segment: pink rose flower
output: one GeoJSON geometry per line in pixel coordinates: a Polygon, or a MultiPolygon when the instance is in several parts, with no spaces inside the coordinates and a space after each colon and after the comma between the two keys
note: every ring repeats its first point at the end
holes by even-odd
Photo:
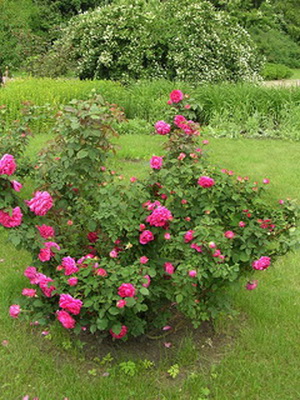
{"type": "Polygon", "coordinates": [[[38,283],[40,288],[45,296],[50,298],[51,296],[52,298],[53,291],[56,290],[56,287],[52,285],[50,287],[49,284],[50,283],[54,280],[48,277],[43,274],[39,273],[38,276],[38,283]]]}
{"type": "Polygon", "coordinates": [[[181,152],[177,158],[180,162],[181,161],[186,157],[186,154],[181,152]]]}
{"type": "Polygon", "coordinates": [[[252,263],[252,267],[257,270],[263,270],[267,269],[270,265],[271,261],[271,258],[269,257],[264,256],[257,260],[252,263]]]}
{"type": "Polygon", "coordinates": [[[146,223],[147,222],[152,226],[160,227],[164,227],[168,221],[174,220],[172,214],[167,208],[162,206],[158,206],[146,219],[146,223]]]}
{"type": "Polygon", "coordinates": [[[83,304],[81,300],[73,298],[71,295],[67,294],[61,294],[60,297],[59,303],[59,307],[60,307],[66,310],[72,314],[77,315],[80,313],[81,308],[83,304]]]}
{"type": "Polygon", "coordinates": [[[164,121],[163,120],[159,120],[161,121],[156,122],[155,127],[156,132],[161,135],[165,135],[169,133],[171,129],[171,126],[164,121]]]}
{"type": "Polygon", "coordinates": [[[215,183],[214,179],[211,178],[207,176],[203,176],[198,179],[198,183],[201,187],[206,188],[208,188],[214,185],[215,185],[215,183]]]}
{"type": "Polygon", "coordinates": [[[190,247],[200,253],[202,253],[202,247],[196,244],[197,243],[192,243],[190,246],[190,247]]]}
{"type": "Polygon", "coordinates": [[[235,233],[231,231],[226,231],[224,234],[225,237],[229,239],[233,239],[235,237],[235,233]]]}
{"type": "Polygon", "coordinates": [[[132,284],[128,283],[123,283],[118,289],[118,295],[121,297],[134,297],[136,293],[136,289],[135,288],[132,284]]]}
{"type": "Polygon", "coordinates": [[[281,199],[277,202],[281,205],[285,204],[284,203],[284,200],[281,199]]]}
{"type": "Polygon", "coordinates": [[[171,237],[170,233],[165,233],[164,235],[164,239],[169,240],[171,239],[171,237]]]}
{"type": "Polygon", "coordinates": [[[164,265],[165,272],[166,272],[171,275],[172,274],[174,273],[175,269],[175,267],[171,264],[173,263],[167,262],[164,265]]]}
{"type": "Polygon", "coordinates": [[[188,274],[189,274],[189,276],[193,278],[196,277],[197,273],[197,271],[195,270],[190,270],[188,274]]]}
{"type": "Polygon", "coordinates": [[[186,118],[182,115],[176,115],[174,118],[174,123],[177,127],[182,128],[187,122],[186,118]]]}
{"type": "Polygon", "coordinates": [[[36,291],[35,289],[25,288],[22,291],[22,295],[29,297],[35,297],[36,295],[36,291]]]}
{"type": "Polygon", "coordinates": [[[115,334],[112,330],[109,331],[113,338],[118,339],[120,339],[124,337],[124,335],[125,337],[128,331],[128,328],[124,325],[123,325],[119,334],[115,334]]]}
{"type": "Polygon", "coordinates": [[[171,103],[178,103],[183,100],[184,96],[183,92],[179,90],[173,90],[170,94],[170,99],[171,103]]]}
{"type": "Polygon", "coordinates": [[[246,226],[246,223],[242,221],[239,222],[239,227],[243,227],[242,228],[246,226]]]}
{"type": "Polygon", "coordinates": [[[154,240],[154,236],[152,232],[148,230],[146,230],[141,233],[139,238],[139,242],[144,245],[154,240]]]}
{"type": "Polygon", "coordinates": [[[19,305],[13,304],[15,305],[11,305],[9,309],[9,313],[12,318],[18,318],[19,315],[21,311],[21,309],[19,305]]]}
{"type": "Polygon", "coordinates": [[[23,187],[22,184],[15,180],[11,181],[12,188],[19,193],[22,188],[23,187]]]}
{"type": "Polygon", "coordinates": [[[13,156],[8,154],[5,154],[0,160],[0,175],[9,175],[7,176],[13,175],[16,169],[16,164],[13,156]]]}
{"type": "Polygon", "coordinates": [[[130,180],[131,183],[133,183],[137,181],[137,178],[135,177],[131,177],[130,180]]]}
{"type": "Polygon", "coordinates": [[[55,236],[55,232],[53,227],[52,227],[44,224],[40,226],[36,226],[39,232],[41,237],[45,239],[47,239],[51,238],[55,236]]]}
{"type": "Polygon", "coordinates": [[[146,264],[149,260],[146,256],[142,256],[141,258],[140,256],[140,263],[142,264],[146,264]]]}
{"type": "Polygon", "coordinates": [[[210,243],[209,241],[209,248],[212,248],[210,249],[216,248],[216,244],[215,243],[211,241],[210,243]]]}
{"type": "Polygon", "coordinates": [[[146,225],[144,224],[140,224],[139,229],[141,231],[145,230],[146,229],[146,225]]]}
{"type": "Polygon", "coordinates": [[[31,284],[38,284],[39,282],[39,278],[38,280],[39,274],[35,267],[30,267],[32,266],[28,267],[27,268],[24,272],[24,276],[28,278],[29,279],[31,284]]]}
{"type": "Polygon", "coordinates": [[[63,310],[61,310],[57,312],[57,318],[60,323],[67,329],[72,329],[75,327],[76,323],[75,319],[67,312],[63,310]]]}
{"type": "Polygon", "coordinates": [[[147,281],[141,285],[144,287],[147,288],[150,286],[151,280],[150,276],[149,275],[145,275],[143,278],[147,281]]]}
{"type": "Polygon", "coordinates": [[[46,262],[50,260],[51,258],[51,252],[50,248],[41,248],[39,253],[38,257],[41,262],[46,262]]]}
{"type": "Polygon", "coordinates": [[[185,243],[189,243],[190,241],[194,239],[194,232],[196,231],[192,230],[190,230],[186,232],[184,236],[184,239],[185,243]]]}
{"type": "Polygon", "coordinates": [[[127,303],[126,300],[122,299],[120,300],[118,300],[116,304],[116,307],[119,308],[123,308],[125,307],[127,303]]]}
{"type": "Polygon", "coordinates": [[[110,257],[113,258],[117,258],[118,257],[118,253],[114,248],[109,254],[110,257]]]}
{"type": "Polygon", "coordinates": [[[22,213],[20,207],[15,207],[12,211],[12,215],[3,211],[4,210],[0,210],[0,224],[7,228],[13,228],[18,226],[21,225],[22,221],[23,214],[22,213]]]}
{"type": "Polygon", "coordinates": [[[183,107],[186,109],[190,109],[191,107],[191,105],[189,104],[187,104],[183,107]]]}
{"type": "Polygon", "coordinates": [[[204,140],[201,142],[205,145],[208,145],[209,143],[209,141],[208,140],[204,140]]]}
{"type": "Polygon", "coordinates": [[[252,290],[256,289],[256,288],[258,285],[258,281],[256,280],[252,281],[250,281],[245,285],[247,286],[245,286],[247,290],[252,290]]]}
{"type": "Polygon", "coordinates": [[[99,276],[100,276],[104,277],[108,275],[106,270],[102,268],[98,268],[96,271],[96,275],[99,276]]]}
{"type": "Polygon", "coordinates": [[[67,281],[70,286],[76,286],[78,283],[78,278],[74,277],[72,277],[67,280],[67,281]]]}
{"type": "Polygon", "coordinates": [[[212,256],[216,258],[220,256],[221,254],[221,252],[218,248],[213,254],[212,256]]]}
{"type": "Polygon", "coordinates": [[[266,178],[263,179],[263,184],[269,184],[270,182],[270,180],[266,178]]]}
{"type": "Polygon", "coordinates": [[[32,199],[28,201],[26,201],[26,203],[32,212],[39,216],[43,216],[47,214],[47,213],[53,206],[53,200],[50,194],[46,191],[37,191],[32,199]]]}
{"type": "Polygon", "coordinates": [[[150,161],[150,165],[152,169],[160,170],[162,168],[163,162],[163,157],[155,156],[153,156],[150,161]]]}
{"type": "Polygon", "coordinates": [[[79,269],[76,265],[76,262],[74,258],[67,256],[69,257],[65,257],[62,259],[62,263],[61,263],[65,270],[65,275],[68,276],[73,274],[79,271],[79,269]]]}

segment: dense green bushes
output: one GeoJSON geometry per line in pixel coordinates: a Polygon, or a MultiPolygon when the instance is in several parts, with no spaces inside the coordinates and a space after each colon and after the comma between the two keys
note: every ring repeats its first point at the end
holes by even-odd
{"type": "Polygon", "coordinates": [[[261,74],[264,79],[267,80],[277,80],[290,78],[293,75],[293,71],[289,68],[284,65],[280,64],[273,64],[269,63],[264,66],[264,67],[261,74]]]}
{"type": "Polygon", "coordinates": [[[200,2],[187,0],[178,0],[162,2],[156,1],[146,2],[137,0],[129,4],[124,0],[98,9],[92,12],[78,16],[71,20],[61,40],[56,46],[59,52],[63,48],[63,52],[74,58],[78,64],[78,75],[84,79],[107,79],[127,81],[131,79],[157,78],[178,79],[195,82],[214,82],[227,80],[232,81],[257,79],[260,65],[254,45],[246,31],[227,15],[221,12],[217,12],[207,1],[200,2]]]}

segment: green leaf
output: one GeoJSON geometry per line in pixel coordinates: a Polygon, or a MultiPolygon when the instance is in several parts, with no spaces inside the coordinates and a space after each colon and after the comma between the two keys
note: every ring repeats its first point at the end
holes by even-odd
{"type": "Polygon", "coordinates": [[[115,307],[110,307],[109,310],[108,310],[111,315],[118,315],[119,313],[119,309],[115,307]]]}
{"type": "Polygon", "coordinates": [[[107,328],[108,324],[108,320],[106,319],[97,319],[96,325],[97,323],[97,329],[101,330],[105,330],[107,328]]]}
{"type": "Polygon", "coordinates": [[[81,159],[86,157],[88,154],[89,153],[85,150],[84,149],[80,150],[77,154],[77,159],[81,159]]]}
{"type": "Polygon", "coordinates": [[[149,290],[147,288],[143,287],[140,289],[140,293],[146,296],[149,295],[149,290]]]}
{"type": "Polygon", "coordinates": [[[114,324],[111,329],[113,333],[117,334],[116,335],[120,334],[122,327],[121,323],[119,322],[118,322],[114,324]]]}
{"type": "Polygon", "coordinates": [[[183,296],[180,294],[179,293],[176,297],[176,301],[177,303],[181,303],[183,299],[183,296]]]}

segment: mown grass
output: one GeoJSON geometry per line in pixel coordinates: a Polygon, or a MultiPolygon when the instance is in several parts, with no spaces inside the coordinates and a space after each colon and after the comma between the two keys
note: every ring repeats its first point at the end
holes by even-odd
{"type": "MultiPolygon", "coordinates": [[[[81,81],[74,79],[44,79],[29,78],[25,79],[16,79],[0,90],[0,105],[6,103],[8,110],[4,117],[5,122],[9,123],[20,116],[21,101],[29,100],[38,105],[51,104],[55,109],[75,98],[87,98],[93,89],[102,94],[109,102],[119,104],[124,110],[127,118],[147,121],[152,124],[158,120],[168,118],[168,108],[166,104],[169,92],[176,87],[191,95],[191,101],[197,105],[196,118],[202,125],[206,126],[206,131],[213,136],[234,138],[247,137],[259,137],[288,138],[294,140],[300,140],[300,87],[265,87],[260,85],[242,84],[230,84],[208,85],[193,87],[182,82],[158,81],[137,82],[124,86],[116,82],[104,81],[81,81]]],[[[36,131],[46,131],[51,122],[39,121],[34,126],[36,131]]],[[[139,133],[138,126],[135,133],[139,133]]]]}
{"type": "MultiPolygon", "coordinates": [[[[29,254],[17,252],[5,241],[5,233],[1,233],[0,242],[0,275],[0,342],[8,339],[8,346],[0,346],[0,399],[10,400],[21,399],[24,395],[38,396],[40,400],[59,400],[66,397],[70,400],[134,400],[197,400],[204,399],[227,400],[295,400],[300,398],[300,382],[299,294],[300,272],[299,252],[289,254],[281,258],[268,271],[255,273],[260,285],[254,292],[244,290],[244,282],[239,282],[230,289],[234,307],[241,314],[232,319],[225,316],[215,323],[217,332],[227,334],[226,345],[216,350],[219,356],[204,349],[199,351],[191,338],[187,338],[182,345],[175,349],[172,358],[163,360],[147,370],[139,365],[135,358],[137,369],[135,376],[127,376],[118,364],[123,361],[133,358],[120,350],[113,369],[108,365],[102,366],[86,359],[82,350],[68,339],[68,334],[57,326],[51,327],[51,341],[41,335],[41,331],[9,318],[8,307],[18,296],[26,281],[21,272],[30,262],[29,254]],[[179,367],[179,375],[174,379],[167,376],[167,370],[176,363],[179,367]],[[101,376],[109,370],[111,376],[101,376]]],[[[299,197],[300,177],[300,165],[296,160],[300,150],[300,144],[278,141],[211,139],[209,147],[212,160],[225,168],[230,168],[243,175],[247,174],[252,180],[259,180],[266,176],[271,179],[268,196],[275,203],[278,198],[299,197]]],[[[119,151],[110,161],[111,166],[128,178],[133,175],[141,178],[147,173],[149,156],[162,154],[161,145],[165,138],[137,136],[128,134],[118,140],[119,151]]],[[[32,140],[29,152],[32,156],[49,136],[43,135],[32,140]]],[[[30,193],[31,187],[25,189],[30,193]]]]}

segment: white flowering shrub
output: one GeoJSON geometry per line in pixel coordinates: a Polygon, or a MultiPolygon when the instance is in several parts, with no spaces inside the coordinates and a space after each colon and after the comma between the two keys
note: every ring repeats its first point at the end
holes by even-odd
{"type": "Polygon", "coordinates": [[[214,9],[212,5],[205,1],[200,3],[193,0],[171,0],[163,2],[155,1],[149,2],[134,0],[129,4],[124,0],[75,17],[70,22],[61,41],[55,44],[77,62],[77,74],[84,79],[88,78],[120,80],[162,78],[195,82],[217,82],[223,80],[253,80],[259,77],[258,72],[261,68],[261,63],[257,56],[255,47],[247,32],[227,15],[214,9]]]}

